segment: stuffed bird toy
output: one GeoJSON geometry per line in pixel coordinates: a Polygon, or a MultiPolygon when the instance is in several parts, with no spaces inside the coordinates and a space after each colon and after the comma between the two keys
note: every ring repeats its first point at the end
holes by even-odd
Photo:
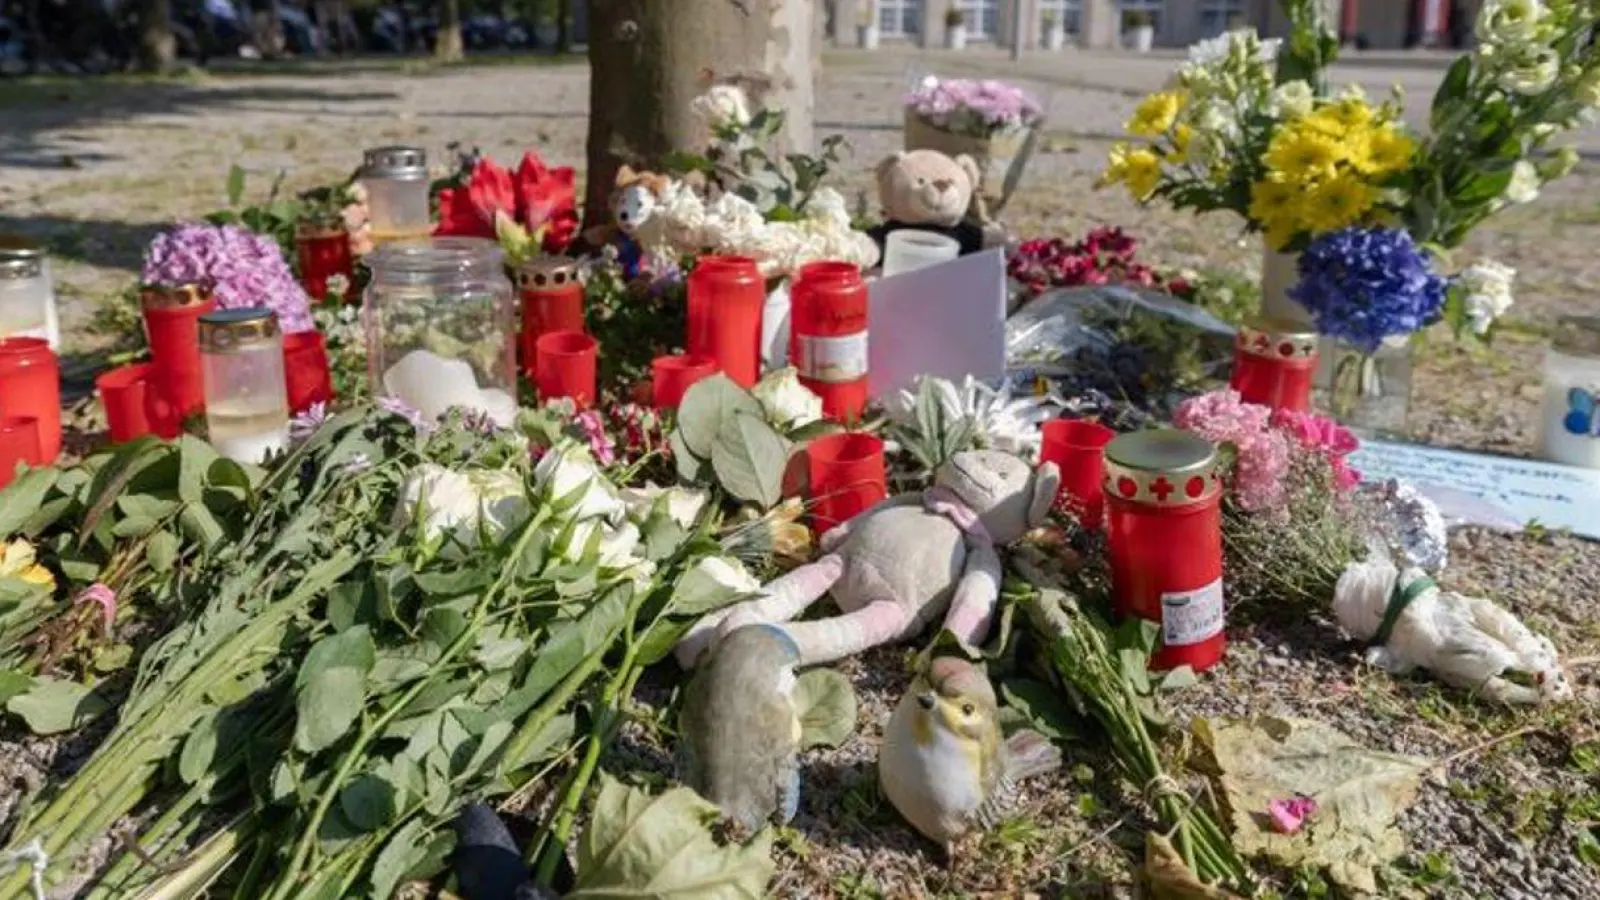
{"type": "Polygon", "coordinates": [[[678,767],[681,781],[721,808],[725,815],[753,833],[772,819],[785,824],[795,815],[799,794],[798,754],[802,728],[793,698],[799,652],[792,638],[780,627],[758,624],[735,629],[719,642],[689,685],[679,719],[678,767]]]}
{"type": "Polygon", "coordinates": [[[879,781],[884,794],[911,825],[950,852],[953,843],[974,828],[991,828],[1005,817],[1016,800],[1019,783],[1025,778],[1053,771],[1061,765],[1060,753],[1046,737],[1031,731],[1019,731],[1006,740],[1000,731],[998,703],[986,674],[964,660],[953,657],[936,658],[925,675],[917,677],[891,717],[879,761],[879,781]]]}

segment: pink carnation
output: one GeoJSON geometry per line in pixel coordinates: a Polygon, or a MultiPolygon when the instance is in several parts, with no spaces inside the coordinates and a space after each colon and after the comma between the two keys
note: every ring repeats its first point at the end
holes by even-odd
{"type": "Polygon", "coordinates": [[[1270,410],[1265,407],[1243,403],[1237,391],[1218,390],[1192,398],[1181,403],[1174,415],[1174,424],[1217,444],[1231,445],[1237,455],[1232,487],[1240,507],[1249,511],[1270,510],[1281,506],[1285,498],[1285,479],[1291,464],[1291,448],[1283,433],[1269,427],[1270,410]]]}

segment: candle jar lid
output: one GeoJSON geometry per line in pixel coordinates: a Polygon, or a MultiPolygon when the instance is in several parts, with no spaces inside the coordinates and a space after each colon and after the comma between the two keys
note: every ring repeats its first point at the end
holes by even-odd
{"type": "Polygon", "coordinates": [[[426,285],[472,277],[485,278],[496,276],[504,278],[503,264],[504,254],[498,243],[489,239],[468,237],[438,237],[425,240],[390,243],[378,248],[365,258],[375,282],[389,284],[426,285]]]}
{"type": "Polygon", "coordinates": [[[176,286],[150,285],[142,286],[140,290],[141,306],[145,309],[178,309],[203,305],[211,298],[209,285],[193,284],[176,286]]]}
{"type": "Polygon", "coordinates": [[[422,180],[427,178],[426,155],[424,149],[408,146],[386,146],[365,150],[362,171],[362,176],[405,181],[422,180]]]}
{"type": "Polygon", "coordinates": [[[7,256],[0,252],[0,281],[21,280],[39,278],[43,273],[43,258],[38,256],[7,256]]]}
{"type": "Polygon", "coordinates": [[[1600,316],[1571,315],[1560,317],[1557,330],[1551,344],[1555,350],[1569,356],[1595,358],[1600,356],[1600,316]]]}
{"type": "Polygon", "coordinates": [[[199,343],[203,352],[212,354],[242,352],[261,349],[280,337],[277,315],[265,307],[219,310],[199,317],[199,343]]]}
{"type": "Polygon", "coordinates": [[[1216,448],[1209,442],[1189,432],[1178,429],[1160,429],[1119,435],[1106,446],[1106,491],[1112,496],[1140,504],[1171,507],[1179,507],[1210,500],[1222,489],[1216,448]]]}
{"type": "Polygon", "coordinates": [[[1304,361],[1316,359],[1319,337],[1315,330],[1297,322],[1267,317],[1258,317],[1245,322],[1238,330],[1239,347],[1251,355],[1287,361],[1304,361]]]}
{"type": "Polygon", "coordinates": [[[582,280],[580,266],[577,260],[568,257],[552,256],[539,256],[526,261],[519,266],[516,273],[518,286],[522,289],[544,290],[561,288],[569,284],[581,284],[582,280]]]}
{"type": "Polygon", "coordinates": [[[45,255],[45,248],[40,243],[24,236],[16,234],[0,234],[0,261],[23,259],[42,260],[45,255]]]}

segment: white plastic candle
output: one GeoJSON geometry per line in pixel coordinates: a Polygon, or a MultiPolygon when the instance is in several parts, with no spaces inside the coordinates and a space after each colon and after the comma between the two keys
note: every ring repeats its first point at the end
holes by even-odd
{"type": "Polygon", "coordinates": [[[20,238],[0,237],[0,337],[33,337],[46,339],[53,350],[59,351],[60,345],[55,301],[48,262],[42,247],[20,238]]]}
{"type": "Polygon", "coordinates": [[[288,405],[282,341],[275,315],[269,309],[223,309],[200,317],[201,358],[206,398],[206,415],[209,440],[221,455],[242,463],[258,464],[288,445],[288,405]]]}
{"type": "Polygon", "coordinates": [[[1600,470],[1600,317],[1568,317],[1561,320],[1553,345],[1547,350],[1544,367],[1545,386],[1540,431],[1540,454],[1550,461],[1600,470]]]}
{"type": "Polygon", "coordinates": [[[955,259],[960,253],[960,244],[952,238],[933,232],[914,229],[901,229],[889,233],[885,240],[883,275],[888,277],[955,259]]]}
{"type": "Polygon", "coordinates": [[[372,148],[366,151],[360,177],[367,192],[368,215],[374,241],[381,243],[387,240],[424,237],[432,230],[428,191],[429,183],[425,152],[420,148],[397,146],[372,148]]]}

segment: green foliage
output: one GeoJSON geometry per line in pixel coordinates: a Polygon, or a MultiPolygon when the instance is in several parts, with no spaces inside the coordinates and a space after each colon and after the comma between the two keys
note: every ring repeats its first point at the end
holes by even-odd
{"type": "Polygon", "coordinates": [[[686,324],[686,295],[683,279],[637,279],[631,282],[624,279],[621,268],[615,264],[603,263],[591,268],[585,283],[586,327],[600,345],[598,382],[605,385],[630,386],[649,377],[653,358],[681,350],[686,324]]]}
{"type": "Polygon", "coordinates": [[[1336,61],[1339,47],[1339,36],[1328,18],[1327,5],[1319,0],[1280,0],[1280,6],[1290,24],[1289,36],[1280,49],[1277,60],[1276,82],[1282,84],[1297,80],[1306,81],[1320,97],[1327,94],[1326,70],[1336,61]]]}
{"type": "Polygon", "coordinates": [[[669,155],[663,164],[667,172],[679,175],[701,173],[715,189],[734,193],[752,202],[769,221],[799,221],[816,190],[821,186],[832,169],[844,161],[849,146],[841,134],[823,137],[818,155],[798,153],[776,154],[768,151],[778,140],[787,116],[781,109],[760,109],[747,122],[727,121],[713,125],[714,140],[704,153],[677,152],[669,155]]]}
{"type": "Polygon", "coordinates": [[[301,219],[302,207],[295,197],[284,195],[283,184],[287,173],[281,170],[275,175],[263,200],[243,207],[246,188],[246,172],[236,163],[230,169],[227,182],[228,208],[206,215],[205,220],[214,225],[236,225],[272,238],[280,247],[287,259],[295,259],[295,233],[301,219]]]}
{"type": "Polygon", "coordinates": [[[835,747],[842,745],[855,731],[857,716],[857,701],[850,680],[837,671],[818,668],[803,672],[797,680],[792,697],[802,725],[801,745],[803,749],[820,746],[835,747]]]}
{"type": "Polygon", "coordinates": [[[793,446],[767,422],[761,406],[751,395],[719,373],[696,383],[686,392],[678,412],[677,428],[669,438],[682,479],[691,482],[703,482],[714,476],[719,486],[734,498],[757,505],[762,510],[772,509],[782,498],[783,478],[793,446]]]}

